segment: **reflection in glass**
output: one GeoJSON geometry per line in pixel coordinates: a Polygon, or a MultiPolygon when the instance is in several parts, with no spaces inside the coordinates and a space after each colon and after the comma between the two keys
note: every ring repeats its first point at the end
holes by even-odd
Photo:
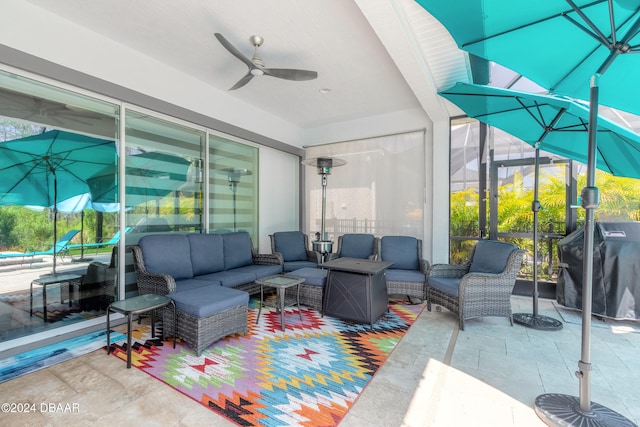
{"type": "MultiPolygon", "coordinates": [[[[204,132],[128,110],[126,114],[125,173],[125,198],[127,226],[133,226],[133,233],[143,233],[181,231],[199,232],[202,228],[201,214],[202,172],[199,168],[201,161],[205,137],[204,132]]],[[[117,200],[120,196],[117,185],[108,185],[115,183],[117,169],[103,174],[105,196],[117,200]]]]}

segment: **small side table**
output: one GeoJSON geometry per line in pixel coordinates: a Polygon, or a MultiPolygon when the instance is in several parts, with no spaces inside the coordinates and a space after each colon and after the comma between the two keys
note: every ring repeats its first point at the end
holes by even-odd
{"type": "Polygon", "coordinates": [[[67,297],[70,308],[72,304],[71,297],[71,288],[73,283],[80,283],[82,276],[75,274],[51,274],[53,275],[48,275],[32,280],[30,287],[30,316],[33,316],[33,284],[42,286],[43,290],[43,318],[45,323],[47,323],[47,286],[56,284],[60,284],[61,304],[65,300],[63,292],[63,284],[66,283],[67,297]]]}
{"type": "MultiPolygon", "coordinates": [[[[176,308],[173,300],[165,296],[150,294],[146,294],[117,301],[109,305],[107,309],[107,321],[106,325],[107,339],[107,354],[110,354],[110,314],[112,311],[124,314],[128,316],[127,333],[127,368],[131,368],[131,348],[132,316],[135,314],[140,314],[152,311],[152,338],[155,337],[155,315],[153,311],[160,308],[172,305],[173,309],[174,328],[173,335],[173,348],[175,348],[177,327],[176,308]]],[[[163,330],[163,340],[164,338],[164,328],[163,330]]]]}
{"type": "Polygon", "coordinates": [[[275,275],[254,281],[255,283],[260,285],[260,304],[258,314],[256,320],[256,325],[258,322],[260,317],[262,306],[265,305],[264,294],[264,286],[268,287],[275,288],[277,292],[277,304],[276,308],[280,309],[282,331],[285,331],[284,314],[284,310],[285,306],[291,306],[295,304],[297,307],[300,318],[302,321],[302,316],[300,311],[299,296],[299,285],[304,282],[305,278],[287,276],[285,275],[275,275]],[[286,289],[294,286],[297,286],[296,299],[287,301],[286,296],[286,289]]]}

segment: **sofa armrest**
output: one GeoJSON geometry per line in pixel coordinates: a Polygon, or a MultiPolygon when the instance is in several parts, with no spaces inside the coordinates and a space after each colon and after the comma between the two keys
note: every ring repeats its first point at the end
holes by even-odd
{"type": "Polygon", "coordinates": [[[276,252],[271,254],[263,254],[252,252],[253,264],[258,265],[283,265],[284,262],[281,254],[276,252]]]}
{"type": "Polygon", "coordinates": [[[138,290],[139,294],[152,294],[165,295],[176,291],[176,285],[175,280],[171,275],[163,273],[151,273],[147,271],[144,265],[144,260],[142,251],[140,247],[136,245],[130,247],[133,255],[134,265],[137,281],[138,290]]]}

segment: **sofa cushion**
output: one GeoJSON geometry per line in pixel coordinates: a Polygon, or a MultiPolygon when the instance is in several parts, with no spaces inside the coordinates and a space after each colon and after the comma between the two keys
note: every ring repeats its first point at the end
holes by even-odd
{"type": "Polygon", "coordinates": [[[138,245],[142,251],[146,270],[151,273],[165,273],[170,275],[176,280],[192,278],[193,274],[190,252],[190,246],[187,236],[179,234],[162,234],[158,235],[146,235],[139,239],[138,245]]]}
{"type": "Polygon", "coordinates": [[[374,247],[375,237],[370,234],[344,234],[341,239],[341,246],[339,250],[340,257],[366,259],[374,253],[374,247]]]}
{"type": "Polygon", "coordinates": [[[510,243],[503,242],[492,240],[480,240],[476,245],[471,265],[468,272],[487,273],[497,274],[503,272],[507,264],[510,254],[518,248],[510,243]]]}
{"type": "Polygon", "coordinates": [[[448,295],[455,297],[459,297],[459,285],[461,280],[460,278],[440,277],[429,277],[429,286],[442,292],[448,295]]]}
{"type": "Polygon", "coordinates": [[[279,274],[282,272],[282,267],[280,264],[260,265],[256,264],[254,265],[239,267],[234,269],[231,271],[238,272],[246,272],[251,273],[255,275],[255,279],[258,279],[279,274]]]}
{"type": "Polygon", "coordinates": [[[298,231],[290,231],[286,232],[280,232],[274,233],[274,246],[275,252],[281,253],[285,262],[292,261],[297,261],[308,260],[308,258],[305,246],[304,234],[298,231]]]}
{"type": "Polygon", "coordinates": [[[180,292],[202,287],[209,286],[219,286],[222,284],[218,281],[212,280],[211,281],[199,280],[196,278],[192,278],[188,279],[176,280],[176,292],[180,292]]]}
{"type": "Polygon", "coordinates": [[[235,232],[233,233],[229,233],[221,234],[224,242],[224,269],[227,270],[253,264],[252,249],[252,244],[250,236],[247,232],[235,232]]]}
{"type": "Polygon", "coordinates": [[[190,315],[196,318],[205,318],[232,308],[248,304],[249,296],[247,292],[220,286],[209,286],[190,290],[173,293],[166,295],[174,300],[177,310],[190,315]]]}
{"type": "Polygon", "coordinates": [[[316,268],[302,268],[297,270],[287,273],[287,276],[300,277],[305,278],[304,284],[312,286],[324,286],[326,282],[326,278],[328,273],[328,270],[316,268]]]}
{"type": "Polygon", "coordinates": [[[418,242],[416,238],[407,236],[385,236],[381,238],[381,260],[387,262],[394,262],[392,268],[396,269],[413,270],[418,270],[420,269],[418,257],[418,242]]]}
{"type": "Polygon", "coordinates": [[[189,234],[188,237],[190,245],[190,254],[194,276],[216,272],[224,270],[224,262],[223,239],[221,235],[217,234],[189,234]]]}
{"type": "Polygon", "coordinates": [[[426,283],[426,275],[420,271],[414,270],[406,270],[400,269],[390,268],[385,271],[385,276],[388,281],[407,282],[426,283]]]}
{"type": "Polygon", "coordinates": [[[309,261],[304,261],[300,260],[302,261],[291,261],[287,262],[285,261],[283,265],[283,271],[286,272],[294,271],[303,268],[317,268],[317,264],[313,262],[309,261]]]}
{"type": "Polygon", "coordinates": [[[193,279],[208,282],[219,282],[224,287],[233,287],[245,284],[250,283],[256,280],[256,273],[251,271],[241,271],[241,269],[233,269],[197,276],[193,279]]]}

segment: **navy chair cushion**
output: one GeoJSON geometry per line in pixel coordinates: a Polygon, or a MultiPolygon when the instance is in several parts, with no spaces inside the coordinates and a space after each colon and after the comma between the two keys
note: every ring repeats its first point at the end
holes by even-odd
{"type": "Polygon", "coordinates": [[[429,277],[429,287],[436,289],[444,293],[453,297],[459,297],[459,287],[461,279],[459,278],[437,277],[429,277]]]}
{"type": "Polygon", "coordinates": [[[291,261],[287,262],[284,262],[283,267],[283,272],[288,272],[297,270],[303,268],[317,268],[317,263],[310,261],[291,261]]]}
{"type": "Polygon", "coordinates": [[[252,249],[252,244],[250,236],[247,232],[235,232],[222,234],[221,235],[224,241],[224,269],[227,270],[253,264],[252,249]]]}
{"type": "Polygon", "coordinates": [[[328,270],[316,268],[302,268],[297,270],[287,273],[287,276],[300,277],[305,279],[304,284],[312,286],[325,286],[328,270]]]}
{"type": "Polygon", "coordinates": [[[426,282],[426,275],[420,271],[412,270],[397,269],[393,268],[388,268],[385,273],[386,280],[391,281],[407,282],[424,283],[426,282]]]}
{"type": "Polygon", "coordinates": [[[420,266],[418,256],[418,242],[416,238],[407,236],[385,236],[381,238],[381,260],[387,262],[391,262],[395,263],[390,267],[394,269],[415,270],[420,270],[420,266]]]}
{"type": "Polygon", "coordinates": [[[145,267],[149,273],[165,273],[170,275],[176,280],[192,278],[193,274],[190,252],[190,246],[187,236],[179,234],[163,234],[159,235],[146,235],[139,239],[138,246],[142,249],[145,267]]]}
{"type": "Polygon", "coordinates": [[[345,234],[340,238],[341,245],[339,249],[339,256],[342,257],[366,259],[374,253],[374,245],[375,237],[370,234],[345,234]]]}
{"type": "Polygon", "coordinates": [[[468,272],[487,273],[498,274],[505,270],[510,254],[518,248],[510,243],[491,240],[481,240],[477,243],[471,264],[468,272]]]}
{"type": "Polygon", "coordinates": [[[308,259],[307,253],[305,248],[304,233],[297,231],[289,231],[287,232],[277,232],[273,234],[275,252],[281,253],[285,262],[292,261],[303,261],[308,259]]]}
{"type": "Polygon", "coordinates": [[[188,237],[190,245],[191,251],[190,255],[192,263],[192,267],[194,276],[212,273],[224,270],[224,263],[223,240],[222,235],[210,234],[189,234],[188,237]]]}

